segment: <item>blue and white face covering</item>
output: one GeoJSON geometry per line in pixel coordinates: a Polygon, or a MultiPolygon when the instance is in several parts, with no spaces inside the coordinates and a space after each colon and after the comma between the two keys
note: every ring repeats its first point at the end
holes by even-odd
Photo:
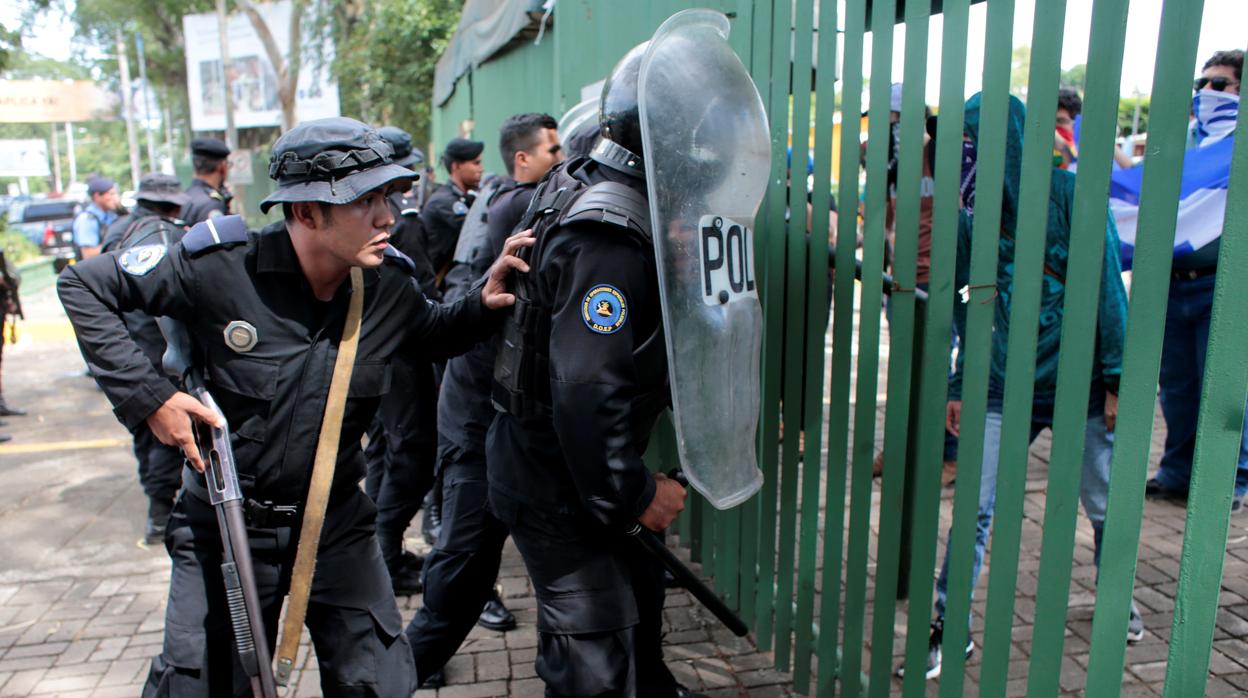
{"type": "Polygon", "coordinates": [[[1192,112],[1196,120],[1195,137],[1199,147],[1206,147],[1229,137],[1234,131],[1241,96],[1227,92],[1206,89],[1198,91],[1193,98],[1193,107],[1192,112]]]}

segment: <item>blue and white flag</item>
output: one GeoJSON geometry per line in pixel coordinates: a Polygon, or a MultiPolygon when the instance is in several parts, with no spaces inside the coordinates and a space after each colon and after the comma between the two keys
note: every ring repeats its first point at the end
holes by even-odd
{"type": "MultiPolygon", "coordinates": [[[[1218,239],[1222,232],[1234,140],[1232,136],[1238,111],[1239,95],[1203,89],[1192,99],[1197,147],[1190,149],[1185,154],[1174,242],[1174,256],[1179,257],[1193,252],[1218,239]]],[[[1124,169],[1115,168],[1111,175],[1110,206],[1121,238],[1123,269],[1130,269],[1135,244],[1143,164],[1124,169]]]]}

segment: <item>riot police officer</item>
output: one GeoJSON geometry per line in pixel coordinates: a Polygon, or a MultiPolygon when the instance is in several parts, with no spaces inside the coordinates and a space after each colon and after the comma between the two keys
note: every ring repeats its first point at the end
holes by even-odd
{"type": "MultiPolygon", "coordinates": [[[[487,510],[485,446],[486,433],[495,411],[491,403],[492,375],[495,351],[491,343],[482,343],[469,352],[447,362],[438,405],[438,466],[443,495],[442,531],[426,563],[423,605],[406,631],[413,648],[418,672],[426,688],[441,684],[440,669],[464,641],[474,622],[491,630],[508,631],[517,623],[494,588],[507,531],[487,510]]],[[[563,157],[554,119],[546,114],[532,113],[510,116],[500,128],[500,152],[509,173],[488,196],[475,202],[473,210],[489,205],[483,220],[471,214],[463,229],[447,281],[446,298],[458,297],[483,273],[521,219],[541,178],[563,157]]]]}
{"type": "Polygon", "coordinates": [[[220,139],[212,137],[200,137],[192,140],[191,145],[193,172],[193,180],[186,190],[189,200],[182,213],[182,217],[190,226],[209,218],[230,213],[230,206],[233,196],[226,183],[229,171],[229,156],[231,152],[226,143],[220,139]]]}
{"type": "Polygon", "coordinates": [[[637,78],[644,45],[626,54],[603,88],[600,116],[603,137],[589,158],[571,159],[555,167],[536,191],[522,226],[532,225],[538,242],[530,255],[534,272],[516,278],[517,305],[505,326],[495,372],[496,417],[486,438],[490,510],[507,526],[524,559],[538,599],[538,674],[546,683],[548,696],[678,696],[687,694],[663,663],[661,646],[662,570],[624,535],[639,522],[654,531],[663,531],[683,508],[686,492],[676,481],[649,472],[641,460],[649,433],[668,401],[666,365],[637,106],[637,78]]]}
{"type": "MultiPolygon", "coordinates": [[[[103,251],[124,250],[145,245],[168,246],[180,241],[185,232],[185,225],[179,216],[188,199],[175,176],[159,173],[151,173],[141,178],[134,209],[113,223],[104,238],[103,251]]],[[[133,448],[138,464],[139,481],[149,501],[144,537],[146,545],[155,545],[163,541],[175,497],[181,485],[182,455],[176,448],[161,443],[145,423],[132,427],[133,448]]],[[[159,367],[166,347],[164,339],[154,318],[136,310],[123,316],[130,336],[153,365],[159,367]]]]}
{"type": "Polygon", "coordinates": [[[357,485],[364,471],[360,440],[389,384],[391,359],[400,351],[451,354],[465,350],[490,331],[492,312],[514,301],[502,283],[510,268],[528,268],[513,252],[529,242],[523,235],[509,240],[489,276],[458,303],[443,307],[427,300],[413,280],[410,260],[387,244],[393,219],[384,195],[393,188],[409,186],[416,173],[392,163],[392,149],[372,128],[350,118],[329,118],[299,124],[275,143],[269,171],[279,187],[260,204],[262,212],[281,203],[285,219],[250,234],[239,217],[216,217],[195,226],[173,247],[141,246],[72,266],[58,281],[60,296],[99,382],[120,420],[129,427],[146,423],[162,442],[181,447],[189,462],[165,541],[174,562],[162,653],[153,660],[145,695],[199,696],[248,693],[247,679],[234,651],[220,568],[222,544],[203,478],[203,463],[193,439],[191,419],[217,425],[215,414],[176,387],[153,366],[125,331],[121,313],[137,310],[182,321],[195,341],[210,391],[227,418],[249,521],[251,550],[270,646],[290,575],[314,455],[351,296],[363,292],[357,355],[342,414],[341,437],[306,620],[316,646],[324,694],[409,695],[414,685],[411,655],[373,530],[376,508],[357,485]]]}
{"type": "Polygon", "coordinates": [[[425,249],[437,277],[440,288],[442,279],[451,265],[452,257],[466,216],[476,197],[476,191],[481,182],[483,171],[481,156],[484,148],[484,142],[455,137],[448,143],[443,152],[441,160],[449,176],[448,181],[432,193],[422,209],[425,239],[425,249]]]}
{"type": "MultiPolygon", "coordinates": [[[[382,400],[373,424],[369,430],[369,445],[365,452],[368,471],[364,489],[378,506],[377,535],[396,595],[420,593],[423,558],[403,548],[403,535],[433,484],[437,443],[436,418],[438,391],[433,364],[426,355],[397,356],[392,362],[393,377],[390,391],[382,400]]],[[[391,230],[390,243],[413,259],[417,268],[415,275],[426,295],[438,299],[432,270],[424,249],[420,215],[408,190],[389,193],[388,202],[396,221],[391,230]]],[[[413,148],[410,135],[398,127],[389,126],[379,129],[378,134],[393,147],[395,164],[418,172],[424,156],[413,148]]]]}

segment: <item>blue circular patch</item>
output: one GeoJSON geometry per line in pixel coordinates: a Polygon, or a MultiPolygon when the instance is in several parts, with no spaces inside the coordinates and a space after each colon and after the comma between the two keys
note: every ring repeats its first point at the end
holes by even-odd
{"type": "Polygon", "coordinates": [[[622,328],[626,321],[628,312],[627,304],[623,295],[619,290],[609,285],[596,285],[585,296],[582,303],[582,318],[591,331],[601,334],[612,334],[622,328]]]}

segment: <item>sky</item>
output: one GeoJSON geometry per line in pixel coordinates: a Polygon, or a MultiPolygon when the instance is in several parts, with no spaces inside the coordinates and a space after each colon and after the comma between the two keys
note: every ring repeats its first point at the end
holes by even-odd
{"type": "MultiPolygon", "coordinates": [[[[1148,94],[1151,90],[1163,0],[1131,0],[1129,7],[1121,86],[1121,95],[1148,94]]],[[[1203,62],[1217,50],[1248,49],[1248,0],[1204,0],[1201,34],[1192,76],[1197,75],[1203,62]]],[[[1068,0],[1061,63],[1063,70],[1087,61],[1093,0],[1068,0]]],[[[987,4],[980,3],[971,6],[967,46],[967,68],[966,87],[968,95],[981,90],[987,4]]],[[[930,22],[926,85],[927,103],[935,105],[939,100],[939,82],[942,16],[936,14],[930,22]]],[[[1013,41],[1015,47],[1030,44],[1036,0],[1016,0],[1013,41]]],[[[899,25],[894,35],[893,82],[902,80],[905,27],[899,25]]],[[[869,72],[870,36],[864,45],[868,55],[864,62],[869,72]]],[[[1195,4],[1194,0],[1176,0],[1187,6],[1195,4]]]]}
{"type": "MultiPolygon", "coordinates": [[[[1121,95],[1148,94],[1151,87],[1163,0],[1131,0],[1130,5],[1121,86],[1121,95]]],[[[1248,48],[1248,0],[1204,0],[1202,27],[1197,57],[1200,64],[1217,49],[1248,48]]],[[[1064,70],[1087,60],[1092,0],[1068,0],[1061,63],[1064,70]]],[[[72,33],[72,27],[58,11],[42,15],[30,36],[25,37],[25,45],[55,59],[64,60],[70,58],[71,44],[62,38],[72,33]]],[[[986,4],[980,3],[971,7],[967,49],[967,94],[979,91],[982,79],[986,4]]],[[[936,15],[931,20],[929,31],[929,52],[927,66],[927,102],[938,104],[942,16],[936,15]]],[[[1013,43],[1015,47],[1030,44],[1035,0],[1016,0],[1013,43]]],[[[894,36],[893,81],[901,80],[902,73],[905,27],[899,25],[894,36]]],[[[14,27],[21,12],[20,3],[0,1],[0,23],[14,27]]],[[[864,63],[869,70],[870,35],[865,48],[868,53],[864,63]]],[[[1175,0],[1189,6],[1198,0],[1175,0]]],[[[1193,65],[1193,76],[1197,74],[1199,65],[1193,65]]]]}

